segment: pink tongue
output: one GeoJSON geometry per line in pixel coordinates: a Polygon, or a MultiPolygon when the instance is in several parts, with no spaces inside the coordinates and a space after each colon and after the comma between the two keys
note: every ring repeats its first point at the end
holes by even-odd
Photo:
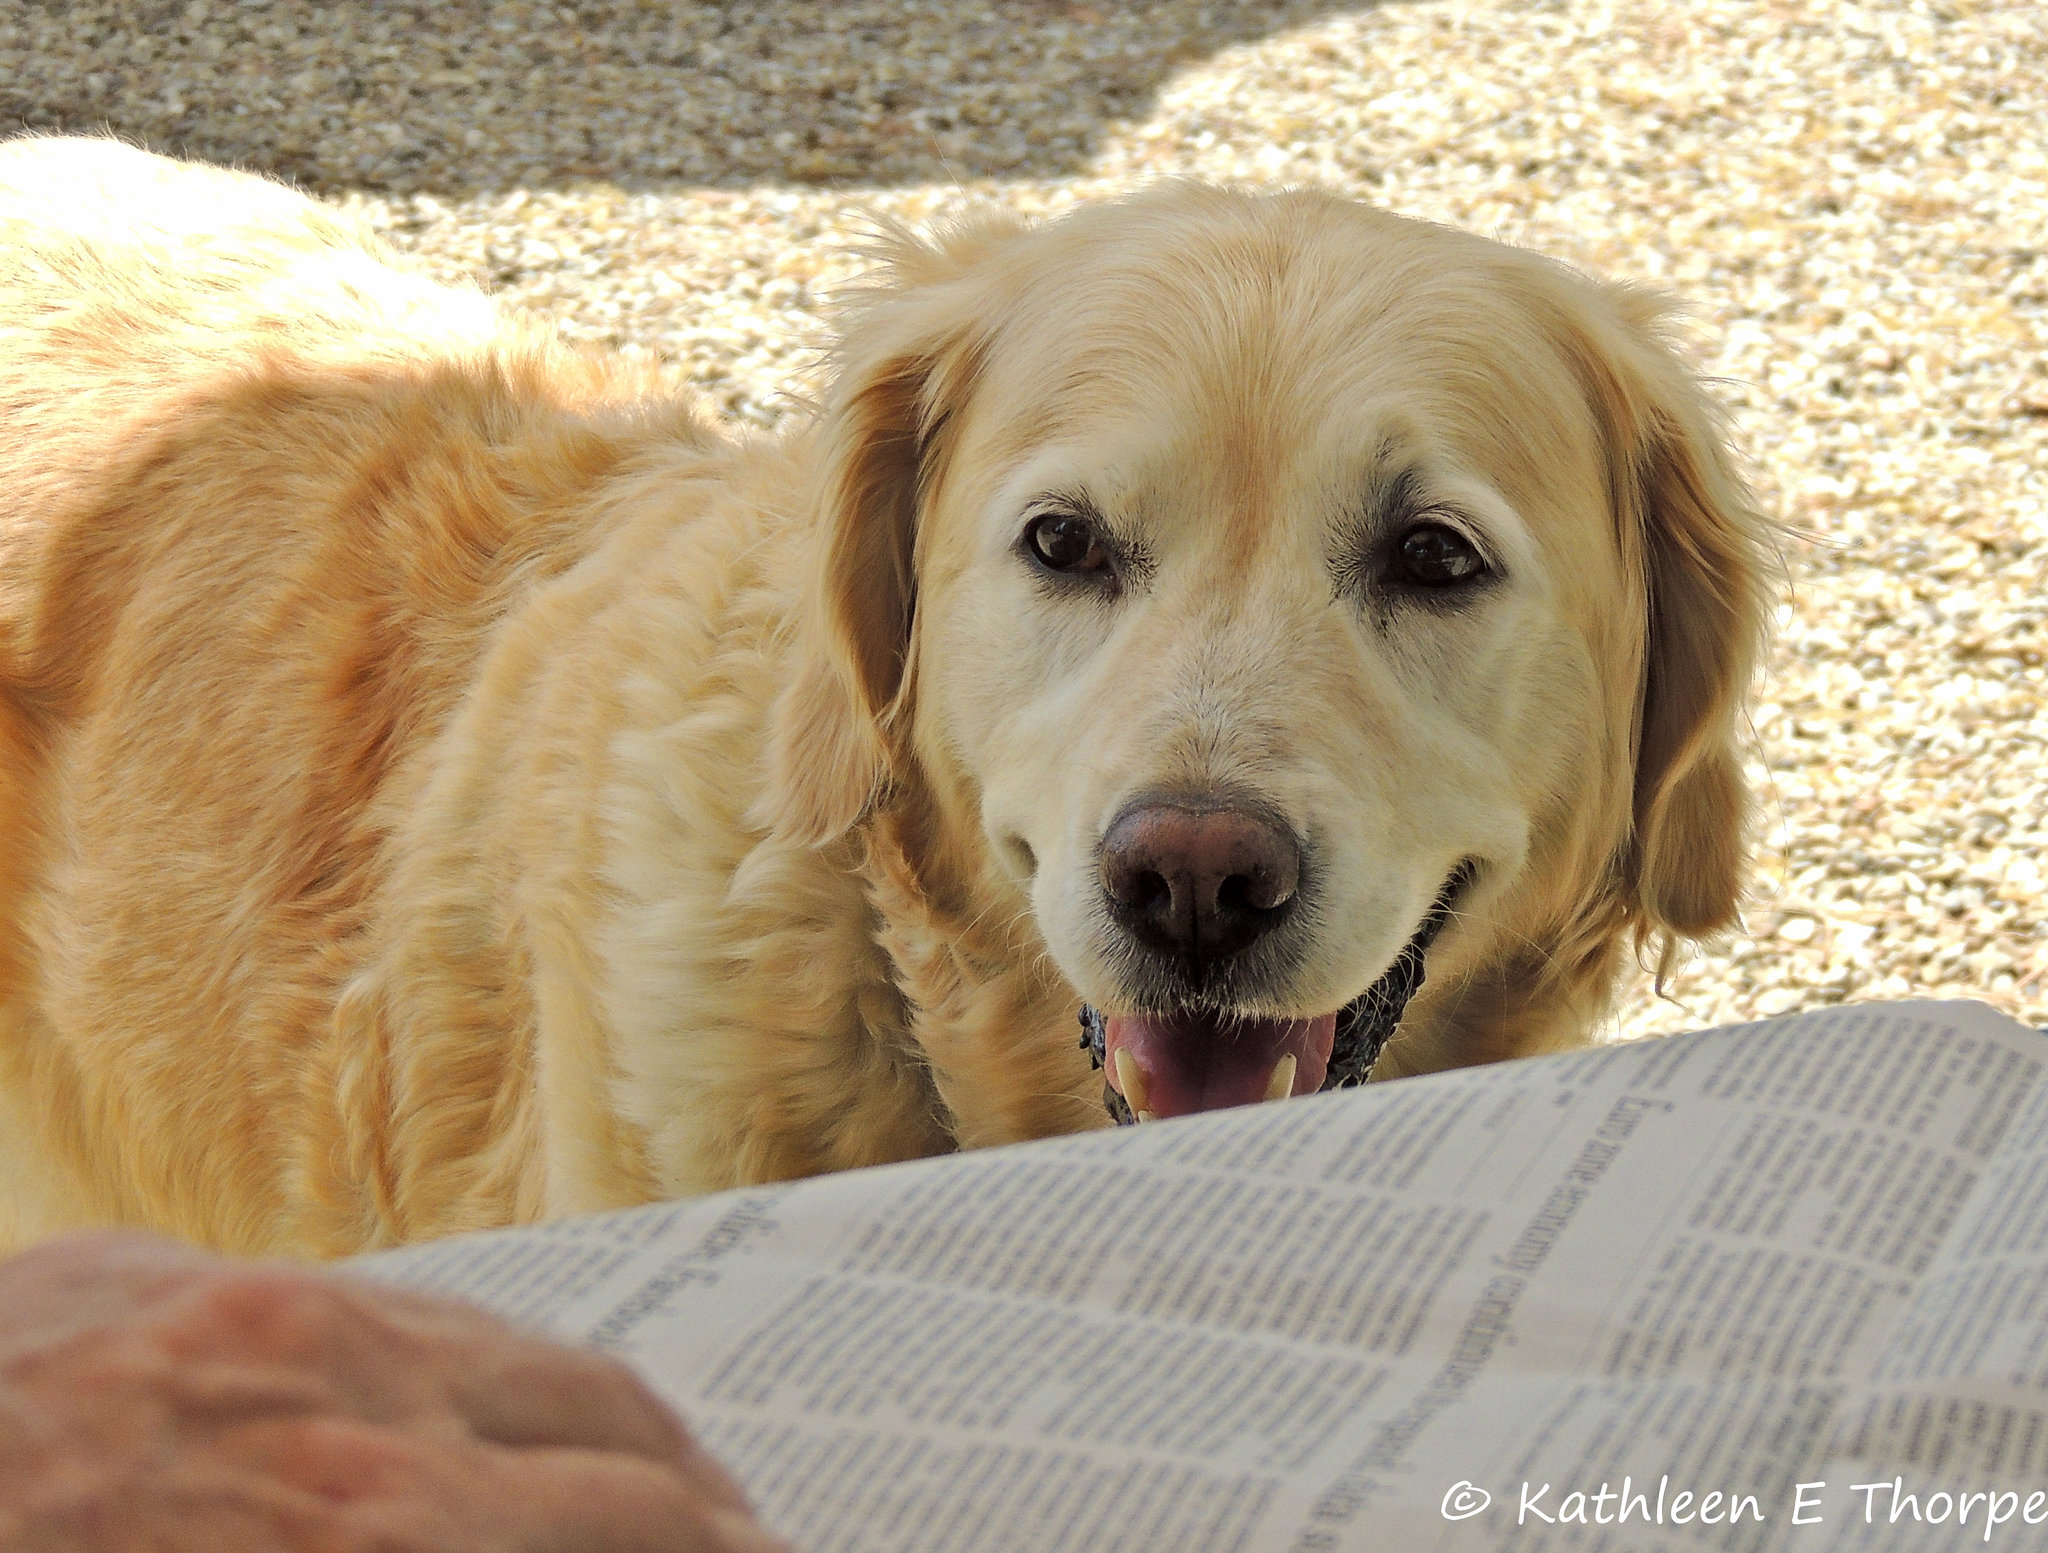
{"type": "Polygon", "coordinates": [[[1275,1066],[1286,1055],[1296,1058],[1291,1094],[1315,1093],[1324,1080],[1334,1040],[1336,1013],[1305,1020],[1237,1019],[1208,1014],[1110,1016],[1105,1020],[1108,1076],[1120,1093],[1125,1092],[1115,1054],[1127,1050],[1143,1078],[1144,1109],[1161,1118],[1263,1101],[1275,1066]]]}

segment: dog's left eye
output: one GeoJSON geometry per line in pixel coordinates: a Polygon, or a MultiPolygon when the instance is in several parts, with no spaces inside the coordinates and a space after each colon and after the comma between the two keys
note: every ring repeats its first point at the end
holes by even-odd
{"type": "Polygon", "coordinates": [[[1108,550],[1095,530],[1087,521],[1075,515],[1054,513],[1033,518],[1025,532],[1025,538],[1033,556],[1048,569],[1065,574],[1094,575],[1108,571],[1110,560],[1108,550]]]}
{"type": "Polygon", "coordinates": [[[1421,587],[1439,589],[1471,582],[1485,575],[1489,569],[1482,555],[1469,539],[1455,528],[1440,523],[1424,523],[1407,530],[1396,547],[1392,568],[1398,581],[1421,587]]]}

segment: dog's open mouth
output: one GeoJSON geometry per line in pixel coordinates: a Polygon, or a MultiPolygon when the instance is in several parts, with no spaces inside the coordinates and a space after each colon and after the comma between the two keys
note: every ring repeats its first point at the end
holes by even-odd
{"type": "Polygon", "coordinates": [[[1424,979],[1426,954],[1448,919],[1454,903],[1473,875],[1468,861],[1452,872],[1431,908],[1392,965],[1369,989],[1339,1011],[1308,1019],[1253,1018],[1206,1010],[1102,1016],[1089,1006],[1081,1009],[1082,1045],[1105,1074],[1104,1104],[1119,1123],[1153,1120],[1362,1084],[1424,979]]]}

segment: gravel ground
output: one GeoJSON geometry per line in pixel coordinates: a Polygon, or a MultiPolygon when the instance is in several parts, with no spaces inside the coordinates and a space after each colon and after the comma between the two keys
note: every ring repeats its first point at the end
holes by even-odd
{"type": "Polygon", "coordinates": [[[1046,212],[1168,172],[1271,186],[1310,182],[1670,289],[1692,304],[1702,366],[1722,381],[1766,504],[1786,524],[1793,584],[1754,717],[1753,773],[1765,817],[1745,935],[1687,965],[1660,1000],[1640,986],[1625,1001],[1619,1029],[1637,1035],[1863,997],[1970,994],[2048,1024],[2048,702],[2048,6],[1812,0],[1357,3],[788,0],[781,4],[245,3],[0,3],[0,124],[112,130],[161,148],[278,172],[367,213],[408,250],[555,317],[564,333],[670,359],[731,417],[772,425],[804,388],[866,212],[921,219],[965,197],[1046,212]]]}

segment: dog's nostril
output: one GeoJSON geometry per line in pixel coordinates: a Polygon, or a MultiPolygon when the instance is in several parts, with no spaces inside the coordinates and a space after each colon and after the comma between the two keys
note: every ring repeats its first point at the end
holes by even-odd
{"type": "Polygon", "coordinates": [[[1124,903],[1142,910],[1149,910],[1170,906],[1172,891],[1167,879],[1155,871],[1142,871],[1134,880],[1130,898],[1124,903]]]}
{"type": "Polygon", "coordinates": [[[1254,878],[1240,874],[1231,876],[1222,881],[1217,893],[1218,906],[1226,911],[1274,909],[1284,901],[1271,898],[1275,892],[1268,890],[1256,890],[1254,878]]]}

